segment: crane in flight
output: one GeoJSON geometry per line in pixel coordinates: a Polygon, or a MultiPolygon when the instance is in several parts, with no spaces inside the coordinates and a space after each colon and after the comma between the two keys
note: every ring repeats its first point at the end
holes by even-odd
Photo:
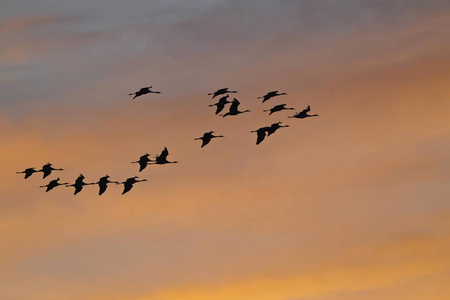
{"type": "Polygon", "coordinates": [[[210,143],[210,142],[213,138],[217,138],[224,137],[223,135],[219,135],[217,136],[213,135],[214,131],[212,131],[204,133],[202,137],[196,138],[193,140],[202,140],[202,143],[201,148],[202,148],[208,144],[210,143]]]}
{"type": "Polygon", "coordinates": [[[220,89],[212,93],[208,93],[208,95],[213,95],[212,99],[213,98],[215,98],[215,97],[223,94],[236,93],[238,92],[236,91],[231,91],[227,89],[229,88],[223,88],[221,89],[220,89]]]}
{"type": "Polygon", "coordinates": [[[239,104],[240,106],[240,102],[235,98],[234,98],[228,112],[223,115],[220,116],[225,117],[229,115],[233,116],[236,115],[247,112],[250,112],[250,110],[240,111],[238,109],[239,104]]]}
{"type": "Polygon", "coordinates": [[[138,180],[137,181],[138,176],[134,176],[134,177],[129,178],[125,181],[117,184],[122,184],[124,185],[124,189],[122,193],[122,195],[123,195],[132,189],[134,184],[140,182],[147,181],[146,179],[138,180]]]}
{"type": "Polygon", "coordinates": [[[310,115],[307,113],[310,111],[310,107],[308,104],[308,107],[300,112],[297,113],[292,116],[287,117],[290,118],[297,118],[301,119],[309,117],[314,117],[319,116],[318,114],[310,115]]]}
{"type": "Polygon", "coordinates": [[[284,95],[288,95],[285,93],[278,93],[278,91],[270,91],[272,92],[268,92],[266,95],[259,97],[257,97],[257,99],[261,99],[261,98],[263,99],[262,102],[263,103],[274,97],[284,95]]]}
{"type": "Polygon", "coordinates": [[[162,93],[159,91],[155,91],[149,90],[153,87],[151,86],[149,87],[144,87],[142,88],[138,91],[134,93],[130,93],[129,95],[134,95],[133,99],[134,99],[140,96],[151,93],[158,94],[162,93]]]}

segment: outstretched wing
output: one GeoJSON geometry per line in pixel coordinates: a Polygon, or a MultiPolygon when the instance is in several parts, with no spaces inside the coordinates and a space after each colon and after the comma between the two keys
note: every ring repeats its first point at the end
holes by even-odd
{"type": "Polygon", "coordinates": [[[167,147],[164,148],[164,149],[159,156],[159,157],[161,160],[165,160],[169,154],[167,147]]]}
{"type": "Polygon", "coordinates": [[[80,192],[83,188],[83,185],[77,185],[76,184],[75,189],[74,195],[75,195],[80,192]]]}
{"type": "Polygon", "coordinates": [[[106,191],[107,187],[107,183],[101,183],[103,184],[99,184],[99,195],[101,195],[106,191]]]}
{"type": "Polygon", "coordinates": [[[224,109],[225,105],[220,103],[220,101],[217,105],[217,108],[215,113],[216,115],[218,114],[224,109]]]}
{"type": "Polygon", "coordinates": [[[129,182],[125,182],[124,185],[124,189],[122,193],[122,195],[126,193],[132,189],[133,185],[133,184],[129,182]]]}
{"type": "Polygon", "coordinates": [[[140,167],[139,172],[140,172],[146,168],[147,164],[147,162],[145,161],[140,161],[139,163],[140,167]]]}
{"type": "Polygon", "coordinates": [[[206,137],[202,139],[202,143],[201,148],[202,148],[208,144],[210,144],[208,143],[212,140],[211,139],[210,137],[206,137]]]}
{"type": "Polygon", "coordinates": [[[308,107],[299,113],[301,114],[305,114],[310,111],[310,107],[308,104],[308,107]]]}
{"type": "Polygon", "coordinates": [[[238,110],[238,106],[240,105],[240,102],[235,98],[232,103],[230,107],[230,112],[234,112],[238,110]]]}
{"type": "Polygon", "coordinates": [[[256,145],[258,145],[265,139],[266,133],[266,131],[270,128],[268,127],[264,127],[257,130],[257,140],[256,145]]]}

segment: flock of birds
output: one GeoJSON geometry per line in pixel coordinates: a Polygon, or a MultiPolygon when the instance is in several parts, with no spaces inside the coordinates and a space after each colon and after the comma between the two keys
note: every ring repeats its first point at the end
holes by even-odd
{"type": "MultiPolygon", "coordinates": [[[[99,195],[102,195],[106,190],[109,183],[119,184],[123,184],[124,187],[122,195],[130,191],[135,183],[147,181],[146,179],[139,180],[137,176],[129,178],[122,182],[114,181],[110,181],[108,175],[100,178],[98,182],[85,183],[83,174],[80,174],[73,184],[67,183],[61,183],[59,177],[51,181],[46,185],[40,186],[40,188],[46,188],[47,192],[59,186],[71,187],[75,188],[74,195],[82,191],[83,187],[89,185],[98,185],[99,189],[99,195]]],[[[216,107],[215,114],[224,117],[233,116],[251,111],[249,110],[239,111],[240,102],[235,98],[231,101],[228,100],[230,94],[238,92],[236,91],[231,91],[227,88],[223,88],[207,95],[212,95],[212,98],[223,95],[216,103],[209,105],[209,107],[216,107]],[[222,115],[219,115],[224,109],[227,104],[231,104],[228,111],[222,115]]],[[[169,154],[168,149],[164,148],[160,154],[151,159],[148,153],[142,155],[137,161],[131,162],[139,164],[139,172],[143,171],[148,165],[156,164],[160,165],[174,163],[179,163],[176,161],[168,161],[167,158],[169,154]]],[[[257,134],[256,145],[259,145],[266,137],[271,135],[281,128],[290,126],[288,125],[281,125],[282,122],[277,122],[269,126],[250,131],[257,134]]],[[[24,174],[25,179],[38,172],[42,172],[44,179],[54,171],[63,171],[63,169],[53,168],[52,163],[47,163],[39,170],[33,167],[17,173],[24,174]]],[[[204,135],[193,140],[202,140],[201,149],[209,144],[213,138],[221,138],[225,136],[221,135],[214,135],[215,131],[210,131],[203,134],[204,135]]],[[[152,86],[142,88],[138,91],[129,95],[134,95],[133,99],[151,93],[160,95],[161,91],[152,91],[152,86]]],[[[310,105],[305,109],[287,118],[294,118],[301,119],[318,116],[317,114],[310,115],[310,105]]],[[[279,104],[263,112],[269,112],[269,115],[284,110],[295,110],[295,108],[286,107],[287,104],[279,104]]],[[[264,103],[274,97],[288,95],[285,93],[278,93],[278,91],[272,91],[261,97],[257,97],[264,103]]]]}

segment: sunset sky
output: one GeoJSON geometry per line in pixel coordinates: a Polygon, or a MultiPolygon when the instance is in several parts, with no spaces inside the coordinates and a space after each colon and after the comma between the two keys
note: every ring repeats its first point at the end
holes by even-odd
{"type": "Polygon", "coordinates": [[[449,300],[450,287],[450,0],[285,0],[281,1],[211,0],[126,0],[2,0],[0,4],[0,300],[449,300]],[[122,196],[122,186],[111,185],[103,196],[98,195],[98,186],[88,186],[74,197],[73,188],[59,187],[47,193],[40,186],[59,176],[62,182],[73,182],[81,172],[90,183],[107,174],[119,182],[136,175],[149,180],[122,196]],[[239,91],[234,95],[250,113],[224,118],[214,115],[213,100],[207,94],[224,87],[239,91]],[[151,166],[139,174],[137,165],[131,163],[145,153],[159,154],[165,146],[178,164],[151,166]],[[282,102],[300,111],[309,105],[318,118],[288,119],[294,111],[281,111],[270,116],[262,111],[282,102]],[[43,179],[40,172],[26,180],[14,173],[29,167],[41,168],[47,161],[64,170],[43,179]],[[278,131],[256,147],[254,130],[280,121],[291,126],[278,131]],[[210,130],[223,135],[202,149],[195,138],[210,130]],[[163,94],[143,96],[134,100],[128,94],[150,85],[163,94]],[[289,94],[263,103],[257,98],[274,89],[289,94]]]}

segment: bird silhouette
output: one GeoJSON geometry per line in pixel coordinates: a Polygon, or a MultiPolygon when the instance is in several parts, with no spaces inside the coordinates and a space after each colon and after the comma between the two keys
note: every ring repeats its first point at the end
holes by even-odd
{"type": "Polygon", "coordinates": [[[42,170],[35,170],[35,169],[33,166],[32,168],[28,168],[23,171],[19,172],[15,172],[18,174],[25,174],[24,179],[26,179],[30,177],[32,175],[37,172],[42,172],[42,170]]]}
{"type": "Polygon", "coordinates": [[[147,181],[146,179],[138,180],[137,181],[138,176],[134,176],[134,177],[129,178],[125,181],[117,184],[124,184],[124,189],[122,193],[122,195],[123,195],[129,191],[133,188],[133,184],[140,182],[147,181]]]}
{"type": "Polygon", "coordinates": [[[250,132],[253,133],[257,132],[257,138],[256,145],[258,145],[265,139],[267,131],[271,128],[269,127],[262,127],[256,130],[250,132]]]}
{"type": "Polygon", "coordinates": [[[100,178],[98,182],[95,183],[98,184],[99,188],[99,195],[101,195],[105,192],[107,188],[107,184],[109,183],[113,183],[120,184],[120,182],[114,181],[109,181],[109,175],[107,175],[105,176],[100,178]]]}
{"type": "Polygon", "coordinates": [[[144,87],[142,88],[138,91],[134,93],[130,93],[129,95],[134,95],[133,99],[134,99],[140,96],[150,93],[160,94],[162,92],[158,91],[151,91],[152,86],[148,87],[144,87]]]}
{"type": "Polygon", "coordinates": [[[240,106],[240,102],[235,98],[234,98],[228,112],[223,115],[220,116],[225,117],[229,115],[236,115],[247,112],[250,112],[250,110],[240,111],[238,109],[239,104],[240,106]]]}
{"type": "Polygon", "coordinates": [[[259,99],[263,98],[262,103],[263,103],[268,100],[274,97],[284,95],[288,95],[285,93],[278,93],[278,91],[274,91],[270,92],[263,96],[259,97],[256,98],[259,99]]]}
{"type": "Polygon", "coordinates": [[[266,127],[262,127],[256,130],[250,132],[253,133],[257,132],[257,138],[256,145],[258,145],[264,140],[266,136],[270,136],[272,134],[277,130],[280,128],[285,127],[289,127],[289,125],[284,125],[286,126],[280,125],[283,122],[278,122],[276,123],[275,123],[270,126],[266,127]]]}
{"type": "Polygon", "coordinates": [[[140,172],[146,168],[148,164],[148,163],[152,161],[153,160],[149,159],[150,154],[146,153],[147,154],[142,155],[138,161],[132,162],[133,163],[139,163],[140,168],[139,171],[140,172]]]}
{"type": "Polygon", "coordinates": [[[178,163],[178,161],[171,161],[173,162],[167,161],[167,157],[169,154],[169,153],[166,147],[165,147],[163,151],[162,151],[160,155],[156,155],[155,160],[151,163],[147,163],[150,164],[163,164],[174,163],[178,163]]]}
{"type": "Polygon", "coordinates": [[[264,112],[269,112],[267,111],[271,112],[268,114],[271,115],[273,113],[278,112],[284,110],[293,110],[296,108],[290,108],[284,107],[287,105],[285,104],[279,104],[281,105],[277,105],[268,110],[264,110],[264,112]]]}
{"type": "Polygon", "coordinates": [[[84,174],[80,174],[78,178],[76,179],[74,184],[66,185],[66,187],[73,187],[75,188],[74,195],[78,194],[81,191],[85,185],[92,185],[96,183],[85,183],[83,180],[86,178],[82,175],[84,174]]]}
{"type": "Polygon", "coordinates": [[[213,98],[215,98],[215,97],[223,94],[232,93],[237,93],[237,91],[229,91],[228,88],[224,88],[220,89],[213,93],[208,93],[208,95],[213,95],[212,99],[213,98]]]}
{"type": "Polygon", "coordinates": [[[309,110],[310,112],[310,107],[308,104],[308,107],[302,111],[293,115],[294,116],[290,116],[287,118],[296,118],[303,119],[303,118],[319,116],[318,114],[310,115],[308,115],[309,110]]]}
{"type": "Polygon", "coordinates": [[[62,185],[66,185],[69,183],[59,183],[60,178],[58,177],[57,179],[50,181],[47,185],[41,186],[39,187],[41,188],[46,187],[46,192],[47,192],[58,186],[62,185]]]}
{"type": "Polygon", "coordinates": [[[227,95],[219,99],[220,100],[216,103],[208,106],[210,107],[217,106],[216,112],[215,113],[216,115],[221,112],[224,108],[226,104],[231,103],[231,102],[226,99],[229,97],[228,93],[227,95]]]}
{"type": "Polygon", "coordinates": [[[280,128],[287,127],[289,127],[289,125],[284,125],[286,126],[280,125],[282,122],[278,122],[273,124],[272,124],[267,131],[267,135],[270,136],[272,134],[280,128]]]}
{"type": "Polygon", "coordinates": [[[204,133],[202,137],[196,138],[193,140],[202,140],[202,143],[201,148],[202,148],[208,144],[209,144],[212,138],[215,138],[224,137],[223,135],[219,135],[217,136],[213,135],[214,131],[212,131],[204,133]]]}
{"type": "Polygon", "coordinates": [[[51,174],[53,170],[54,171],[61,171],[65,169],[59,169],[53,168],[51,163],[46,163],[39,172],[43,172],[43,178],[45,178],[51,174]]]}

